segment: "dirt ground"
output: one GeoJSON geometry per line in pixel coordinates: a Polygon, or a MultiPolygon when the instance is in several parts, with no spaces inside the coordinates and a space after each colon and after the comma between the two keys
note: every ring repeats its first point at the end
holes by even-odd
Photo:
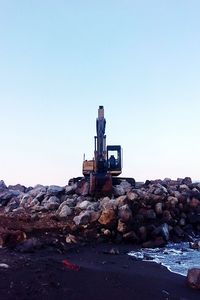
{"type": "Polygon", "coordinates": [[[105,300],[109,299],[120,300],[154,299],[177,300],[191,300],[200,298],[200,292],[192,289],[187,286],[185,277],[171,273],[165,268],[154,263],[143,262],[127,255],[128,252],[136,248],[134,245],[113,244],[109,242],[106,243],[84,242],[79,239],[78,243],[66,244],[66,236],[71,228],[70,222],[58,222],[54,217],[49,214],[38,219],[37,216],[31,215],[16,216],[0,214],[0,258],[0,300],[33,300],[44,299],[53,300],[57,299],[62,300],[105,300]]]}

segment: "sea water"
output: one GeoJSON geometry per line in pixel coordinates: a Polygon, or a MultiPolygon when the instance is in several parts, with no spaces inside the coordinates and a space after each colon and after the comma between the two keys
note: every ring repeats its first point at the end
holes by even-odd
{"type": "Polygon", "coordinates": [[[137,251],[132,251],[128,254],[138,259],[142,259],[144,261],[149,261],[158,263],[163,265],[169,269],[170,271],[181,275],[186,276],[188,269],[196,267],[200,269],[200,250],[195,250],[190,248],[189,243],[183,242],[185,243],[169,243],[166,247],[162,248],[143,248],[137,251]]]}

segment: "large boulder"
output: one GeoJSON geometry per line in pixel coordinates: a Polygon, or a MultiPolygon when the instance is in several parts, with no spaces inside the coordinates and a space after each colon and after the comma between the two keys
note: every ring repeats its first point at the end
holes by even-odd
{"type": "Polygon", "coordinates": [[[101,199],[99,205],[100,209],[112,209],[116,210],[117,208],[117,203],[115,199],[111,199],[108,197],[103,197],[105,198],[101,199]]]}
{"type": "Polygon", "coordinates": [[[28,194],[34,198],[39,197],[37,196],[41,193],[46,193],[47,189],[48,188],[42,185],[36,185],[35,187],[30,190],[29,190],[28,194]]]}
{"type": "Polygon", "coordinates": [[[24,207],[28,207],[33,199],[33,197],[28,194],[23,194],[25,195],[21,195],[20,200],[20,206],[24,207]]]}
{"type": "Polygon", "coordinates": [[[44,208],[48,210],[54,210],[58,208],[60,204],[60,202],[59,198],[55,196],[51,196],[44,205],[44,208]]]}
{"type": "Polygon", "coordinates": [[[15,209],[19,207],[19,200],[17,198],[13,198],[13,199],[9,201],[9,202],[5,208],[5,210],[4,208],[5,213],[11,212],[15,209]]]}
{"type": "Polygon", "coordinates": [[[128,196],[124,195],[122,196],[120,196],[115,199],[115,202],[118,207],[120,207],[128,203],[129,202],[131,201],[126,197],[128,196]]]}
{"type": "Polygon", "coordinates": [[[190,287],[194,289],[199,289],[200,291],[200,268],[191,268],[193,269],[189,269],[187,273],[187,283],[190,287]]]}
{"type": "Polygon", "coordinates": [[[154,194],[157,195],[163,195],[164,193],[167,194],[168,192],[166,188],[160,184],[157,184],[155,189],[154,190],[154,194]]]}
{"type": "Polygon", "coordinates": [[[12,197],[14,196],[12,192],[8,190],[3,190],[5,191],[0,192],[0,206],[4,206],[7,205],[7,204],[12,197]]]}
{"type": "Polygon", "coordinates": [[[80,208],[82,210],[86,210],[88,207],[89,206],[91,205],[91,202],[87,200],[85,200],[83,201],[78,203],[76,207],[76,208],[80,208]]]}
{"type": "Polygon", "coordinates": [[[73,219],[73,220],[76,225],[86,225],[90,222],[91,216],[90,212],[86,211],[81,212],[77,217],[76,215],[73,219]]]}
{"type": "Polygon", "coordinates": [[[65,218],[71,215],[73,211],[72,210],[69,206],[65,205],[64,205],[59,212],[58,216],[61,218],[65,218]]]}
{"type": "Polygon", "coordinates": [[[186,177],[182,180],[182,184],[191,185],[192,183],[192,179],[190,177],[186,177]]]}
{"type": "Polygon", "coordinates": [[[133,217],[132,215],[132,211],[131,210],[127,204],[126,204],[122,206],[121,206],[118,211],[118,216],[121,220],[123,222],[127,223],[131,221],[133,217]]]}
{"type": "Polygon", "coordinates": [[[70,195],[75,193],[77,187],[77,183],[76,183],[72,185],[69,185],[65,186],[65,193],[66,195],[70,195]]]}
{"type": "Polygon", "coordinates": [[[63,188],[65,187],[61,187],[56,185],[52,185],[48,187],[47,191],[47,195],[56,196],[58,196],[63,193],[65,189],[63,188]]]}
{"type": "Polygon", "coordinates": [[[121,185],[117,185],[113,187],[113,193],[115,197],[121,196],[125,194],[125,190],[123,186],[121,185]]]}
{"type": "Polygon", "coordinates": [[[99,223],[103,225],[108,226],[113,225],[113,224],[116,220],[116,214],[114,209],[110,208],[111,209],[104,209],[101,214],[100,218],[98,220],[99,223]]]}
{"type": "Polygon", "coordinates": [[[127,198],[131,201],[133,201],[139,199],[139,195],[135,192],[131,192],[131,191],[127,193],[127,198]]]}
{"type": "Polygon", "coordinates": [[[190,188],[185,184],[181,184],[179,187],[179,191],[182,192],[190,191],[190,188]]]}
{"type": "Polygon", "coordinates": [[[24,193],[25,193],[26,189],[26,187],[20,184],[15,184],[17,185],[9,185],[8,188],[9,190],[13,190],[18,191],[24,193]]]}
{"type": "Polygon", "coordinates": [[[163,223],[165,224],[161,224],[160,226],[156,227],[152,233],[153,236],[157,236],[159,235],[163,237],[165,241],[168,241],[169,239],[169,227],[167,223],[163,223]]]}
{"type": "Polygon", "coordinates": [[[178,201],[178,199],[177,198],[172,196],[168,196],[167,200],[167,204],[168,202],[170,207],[175,207],[177,205],[178,201]]]}
{"type": "Polygon", "coordinates": [[[130,183],[124,180],[124,181],[121,182],[120,185],[123,189],[125,192],[126,193],[131,191],[132,187],[130,183]]]}
{"type": "Polygon", "coordinates": [[[57,211],[58,214],[62,209],[64,206],[67,206],[71,208],[72,210],[74,208],[76,203],[72,201],[74,200],[72,199],[68,199],[64,201],[63,201],[60,205],[57,211]]]}
{"type": "Polygon", "coordinates": [[[118,220],[117,231],[124,234],[125,233],[128,231],[128,228],[126,224],[120,220],[118,220]]]}

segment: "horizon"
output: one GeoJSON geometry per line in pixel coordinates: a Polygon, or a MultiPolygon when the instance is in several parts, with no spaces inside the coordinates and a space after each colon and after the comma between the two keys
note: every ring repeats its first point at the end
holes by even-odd
{"type": "Polygon", "coordinates": [[[200,181],[200,157],[199,128],[200,94],[199,89],[200,67],[200,43],[199,37],[200,23],[199,14],[200,2],[196,0],[188,1],[149,1],[103,1],[94,3],[90,0],[73,3],[62,1],[21,1],[0,2],[0,65],[1,150],[0,161],[0,177],[7,185],[22,184],[26,186],[45,185],[66,185],[69,179],[82,175],[83,153],[87,159],[93,159],[95,127],[98,106],[103,104],[105,111],[107,144],[117,144],[123,147],[123,177],[132,177],[139,181],[169,178],[173,179],[191,177],[193,181],[200,181]]]}

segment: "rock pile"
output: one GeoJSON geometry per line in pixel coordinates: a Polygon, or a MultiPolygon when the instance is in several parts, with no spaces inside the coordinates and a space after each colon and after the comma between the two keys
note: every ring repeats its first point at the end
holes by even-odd
{"type": "Polygon", "coordinates": [[[63,187],[55,186],[45,186],[39,185],[27,188],[21,185],[11,186],[7,187],[3,181],[0,181],[0,199],[1,213],[5,216],[14,218],[20,215],[29,215],[37,221],[44,215],[51,214],[57,222],[63,222],[62,224],[70,225],[68,234],[72,236],[79,236],[85,239],[110,240],[118,242],[123,241],[131,242],[140,244],[144,247],[153,247],[165,245],[169,241],[177,241],[188,240],[193,241],[193,237],[200,232],[200,183],[193,183],[189,177],[182,179],[172,180],[167,178],[163,180],[147,181],[136,188],[124,180],[118,185],[113,187],[113,194],[111,198],[107,197],[96,199],[88,195],[88,183],[80,189],[77,183],[63,187]]]}

